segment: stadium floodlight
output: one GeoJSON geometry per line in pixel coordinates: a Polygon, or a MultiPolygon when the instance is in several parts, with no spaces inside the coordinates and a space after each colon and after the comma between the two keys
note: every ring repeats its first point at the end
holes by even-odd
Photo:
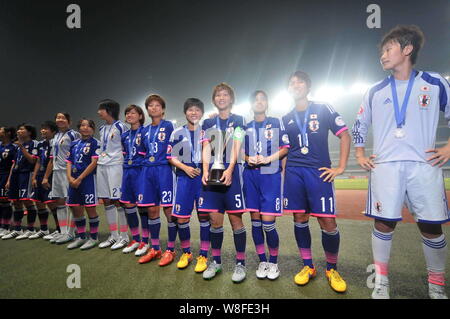
{"type": "Polygon", "coordinates": [[[365,94],[370,87],[370,85],[365,83],[356,82],[351,86],[350,91],[351,94],[361,94],[361,95],[365,94]]]}
{"type": "Polygon", "coordinates": [[[448,75],[444,77],[446,78],[445,79],[448,81],[450,81],[450,76],[448,75]]]}
{"type": "Polygon", "coordinates": [[[315,100],[320,101],[332,103],[340,98],[344,95],[345,95],[345,91],[343,87],[339,86],[323,85],[317,90],[312,95],[315,100]]]}
{"type": "Polygon", "coordinates": [[[251,104],[248,102],[244,102],[246,103],[243,103],[233,106],[233,113],[240,115],[244,117],[250,115],[251,109],[251,104]]]}
{"type": "Polygon", "coordinates": [[[294,103],[292,96],[285,90],[283,90],[277,94],[270,104],[270,109],[271,109],[277,113],[285,113],[289,111],[293,107],[294,103]]]}

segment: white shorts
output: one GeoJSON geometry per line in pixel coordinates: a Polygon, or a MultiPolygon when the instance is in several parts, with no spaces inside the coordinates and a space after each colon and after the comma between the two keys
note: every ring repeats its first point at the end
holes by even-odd
{"type": "Polygon", "coordinates": [[[123,171],[123,165],[122,164],[118,165],[97,165],[97,194],[98,198],[103,198],[110,199],[119,200],[121,196],[121,187],[123,171]]]}
{"type": "Polygon", "coordinates": [[[416,222],[433,223],[441,224],[450,220],[442,168],[434,167],[427,163],[407,161],[378,163],[370,174],[368,195],[366,209],[366,215],[378,219],[390,221],[399,221],[402,219],[401,212],[405,203],[416,221],[416,222]]]}
{"type": "Polygon", "coordinates": [[[53,199],[58,198],[67,198],[69,185],[66,173],[66,170],[53,170],[52,177],[52,186],[51,190],[49,194],[49,197],[53,199]]]}

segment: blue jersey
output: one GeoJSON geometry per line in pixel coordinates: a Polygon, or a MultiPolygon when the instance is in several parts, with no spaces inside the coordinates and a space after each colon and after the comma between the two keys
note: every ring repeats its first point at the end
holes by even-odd
{"type": "MultiPolygon", "coordinates": [[[[178,128],[174,130],[170,138],[169,146],[167,152],[167,159],[176,158],[183,163],[188,166],[195,168],[201,168],[201,154],[202,150],[201,135],[200,128],[195,131],[190,131],[185,124],[183,127],[178,128]]],[[[177,176],[188,176],[184,171],[177,168],[176,173],[177,176]]]]}
{"type": "Polygon", "coordinates": [[[302,112],[298,112],[295,108],[283,117],[282,120],[286,133],[282,138],[285,143],[289,143],[290,147],[287,159],[287,166],[299,166],[316,168],[325,167],[330,167],[331,164],[328,147],[328,134],[330,130],[336,136],[348,129],[343,119],[330,105],[310,101],[308,109],[302,112]],[[299,119],[301,125],[304,125],[305,114],[307,114],[306,123],[306,133],[303,137],[296,119],[299,119]],[[303,154],[301,150],[306,147],[308,150],[307,154],[303,154]],[[297,112],[298,117],[294,116],[297,112]]]}
{"type": "MultiPolygon", "coordinates": [[[[280,148],[289,147],[288,140],[283,141],[282,137],[285,133],[284,127],[278,118],[268,117],[263,121],[259,122],[252,121],[246,126],[245,147],[245,154],[248,156],[254,156],[258,155],[269,156],[277,152],[280,148]]],[[[245,163],[245,167],[251,169],[256,168],[245,163]]],[[[279,161],[279,167],[281,167],[281,161],[279,161]]],[[[264,165],[265,166],[269,166],[270,164],[264,165]]]]}
{"type": "Polygon", "coordinates": [[[51,157],[51,142],[46,140],[45,140],[38,143],[37,148],[38,157],[40,161],[40,168],[38,172],[38,175],[44,175],[51,157]]]}
{"type": "Polygon", "coordinates": [[[10,172],[11,167],[13,164],[13,160],[15,159],[17,150],[17,146],[12,143],[10,143],[5,145],[1,144],[0,145],[0,174],[9,174],[10,172]]]}
{"type": "MultiPolygon", "coordinates": [[[[22,173],[32,172],[34,169],[35,163],[31,163],[27,160],[25,156],[19,147],[18,146],[14,162],[15,166],[14,164],[13,172],[17,172],[22,173]]],[[[37,141],[33,140],[30,140],[30,141],[23,143],[23,145],[26,151],[35,158],[37,158],[37,141]]]]}
{"type": "MultiPolygon", "coordinates": [[[[72,176],[75,178],[79,176],[91,163],[93,158],[98,158],[98,151],[100,148],[99,141],[92,137],[85,140],[81,139],[76,140],[71,144],[68,159],[67,161],[72,164],[72,176]]],[[[91,174],[95,174],[95,170],[91,174]]]]}
{"type": "Polygon", "coordinates": [[[164,120],[161,120],[160,124],[155,126],[149,125],[143,129],[143,144],[145,152],[143,163],[144,167],[145,166],[168,165],[167,154],[167,149],[169,145],[170,137],[174,129],[172,122],[164,120]]]}
{"type": "MultiPolygon", "coordinates": [[[[430,154],[426,153],[426,149],[435,149],[436,135],[440,111],[444,112],[446,120],[450,123],[450,87],[448,82],[437,73],[417,71],[407,104],[405,123],[402,128],[405,137],[401,138],[394,136],[397,126],[393,104],[393,97],[389,77],[379,82],[369,89],[364,98],[352,130],[354,147],[365,147],[369,128],[373,125],[373,152],[376,156],[375,161],[377,163],[396,161],[411,161],[426,162],[430,154]]],[[[400,109],[407,91],[408,82],[395,80],[399,105],[400,109]]]]}
{"type": "Polygon", "coordinates": [[[123,164],[124,168],[135,167],[142,165],[144,159],[145,151],[143,144],[143,138],[144,134],[143,133],[144,129],[141,125],[137,130],[129,130],[122,134],[121,140],[123,151],[124,162],[123,164]]]}
{"type": "Polygon", "coordinates": [[[223,162],[226,168],[228,167],[230,162],[232,145],[233,145],[233,135],[236,129],[239,128],[245,131],[245,121],[242,116],[231,113],[228,119],[224,120],[217,116],[211,119],[205,119],[202,126],[201,136],[202,142],[206,141],[214,143],[214,140],[211,139],[211,134],[213,130],[219,128],[222,132],[226,132],[229,138],[225,147],[224,151],[223,162]]]}

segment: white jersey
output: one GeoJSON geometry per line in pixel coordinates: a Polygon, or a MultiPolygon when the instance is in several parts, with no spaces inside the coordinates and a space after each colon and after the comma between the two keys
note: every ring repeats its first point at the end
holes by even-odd
{"type": "Polygon", "coordinates": [[[123,165],[123,153],[121,141],[121,135],[129,129],[120,121],[116,121],[116,122],[110,125],[106,124],[101,127],[99,131],[100,135],[100,144],[98,164],[101,165],[123,165]]]}
{"type": "MultiPolygon", "coordinates": [[[[364,147],[370,125],[373,125],[373,152],[376,156],[375,163],[398,161],[409,161],[426,162],[430,154],[424,151],[435,148],[436,135],[439,118],[439,111],[443,111],[450,128],[450,90],[449,83],[440,75],[436,73],[419,71],[416,75],[409,99],[405,120],[405,124],[402,128],[405,136],[399,139],[394,135],[397,127],[390,82],[390,77],[374,85],[365,95],[355,123],[352,130],[354,147],[364,147]]],[[[401,108],[409,81],[396,81],[399,108],[401,108]]]]}
{"type": "Polygon", "coordinates": [[[52,140],[51,144],[52,148],[51,154],[53,159],[53,170],[65,170],[67,165],[66,166],[66,161],[68,157],[70,150],[71,143],[75,140],[81,138],[80,133],[71,129],[65,132],[60,132],[56,133],[52,140]]]}

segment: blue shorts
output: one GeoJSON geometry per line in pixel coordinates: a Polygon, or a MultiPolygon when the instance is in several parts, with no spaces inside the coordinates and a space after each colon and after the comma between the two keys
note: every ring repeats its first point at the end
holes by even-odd
{"type": "Polygon", "coordinates": [[[120,202],[124,203],[133,204],[137,203],[139,194],[139,180],[141,173],[142,167],[139,166],[135,167],[124,168],[123,171],[122,181],[121,188],[121,195],[120,202]]]}
{"type": "Polygon", "coordinates": [[[246,206],[246,211],[255,212],[259,212],[262,215],[282,216],[281,205],[281,172],[273,174],[261,174],[261,169],[253,169],[245,168],[243,174],[243,190],[246,206]]]}
{"type": "Polygon", "coordinates": [[[198,176],[194,178],[190,178],[190,176],[182,175],[177,177],[175,197],[175,202],[172,214],[173,216],[181,218],[190,218],[195,205],[198,208],[199,205],[200,193],[202,187],[201,176],[198,176]]]}
{"type": "Polygon", "coordinates": [[[173,206],[172,202],[173,198],[173,184],[174,175],[170,165],[159,165],[155,166],[143,166],[139,183],[140,185],[140,189],[138,199],[138,206],[142,207],[149,206],[159,206],[168,207],[173,206]]]}
{"type": "Polygon", "coordinates": [[[242,213],[246,211],[245,204],[243,196],[240,172],[242,169],[242,165],[236,165],[232,175],[232,182],[230,186],[202,186],[199,202],[198,211],[203,212],[238,213],[242,213]]]}
{"type": "Polygon", "coordinates": [[[5,173],[7,174],[0,174],[0,199],[3,200],[8,200],[8,193],[9,193],[5,186],[7,182],[9,175],[9,173],[5,173]]]}
{"type": "Polygon", "coordinates": [[[78,188],[73,188],[69,186],[68,193],[67,206],[84,206],[89,207],[98,205],[98,200],[96,190],[96,178],[95,174],[90,174],[81,182],[78,188]]]}
{"type": "MultiPolygon", "coordinates": [[[[32,200],[35,201],[47,204],[48,203],[54,202],[57,200],[52,200],[49,196],[51,189],[45,189],[42,185],[43,175],[37,175],[36,178],[37,183],[37,187],[33,189],[32,200]]],[[[50,175],[49,181],[51,181],[51,177],[50,175]]]]}
{"type": "Polygon", "coordinates": [[[309,213],[313,216],[320,217],[335,217],[336,212],[335,207],[335,196],[333,183],[325,182],[319,176],[324,172],[317,169],[318,168],[300,167],[290,167],[286,167],[284,186],[284,212],[293,213],[309,213]]]}
{"type": "Polygon", "coordinates": [[[8,195],[9,199],[14,201],[21,200],[31,200],[32,194],[32,183],[31,179],[32,173],[30,172],[26,172],[22,173],[16,172],[11,175],[9,192],[8,195]]]}

